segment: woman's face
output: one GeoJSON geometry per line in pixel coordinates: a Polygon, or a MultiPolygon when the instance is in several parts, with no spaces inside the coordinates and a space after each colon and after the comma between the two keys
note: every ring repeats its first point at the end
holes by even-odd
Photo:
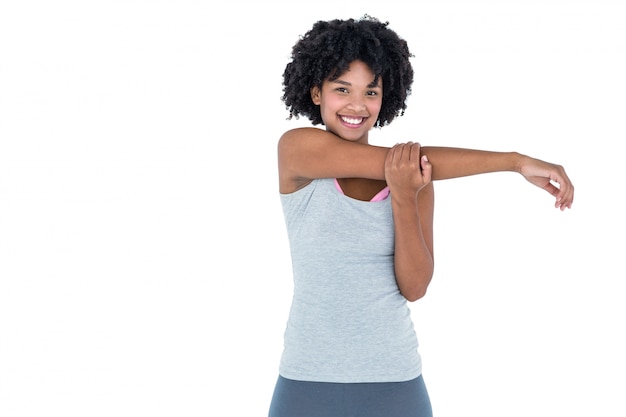
{"type": "Polygon", "coordinates": [[[332,132],[346,140],[364,143],[368,143],[368,133],[376,122],[382,105],[382,77],[374,84],[375,75],[366,64],[361,61],[353,61],[346,72],[334,80],[324,80],[321,88],[315,87],[310,90],[313,103],[320,106],[321,115],[327,130],[332,132]]]}

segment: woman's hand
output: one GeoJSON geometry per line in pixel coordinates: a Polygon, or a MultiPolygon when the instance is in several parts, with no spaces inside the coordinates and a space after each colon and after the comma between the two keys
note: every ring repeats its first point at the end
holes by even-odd
{"type": "Polygon", "coordinates": [[[424,187],[431,182],[432,166],[425,155],[422,156],[420,151],[421,147],[419,143],[407,142],[409,143],[397,144],[390,149],[385,160],[385,178],[390,189],[392,195],[400,198],[407,197],[415,199],[419,191],[424,187]]]}
{"type": "Polygon", "coordinates": [[[574,196],[574,187],[562,166],[550,163],[537,159],[526,156],[522,158],[518,171],[529,181],[536,186],[545,190],[556,198],[555,207],[563,211],[567,208],[571,208],[574,196]]]}

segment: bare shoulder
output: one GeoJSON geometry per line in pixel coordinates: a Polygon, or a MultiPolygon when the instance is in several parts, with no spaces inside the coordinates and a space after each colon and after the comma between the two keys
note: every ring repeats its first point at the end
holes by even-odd
{"type": "Polygon", "coordinates": [[[333,135],[326,131],[318,128],[308,127],[300,127],[298,128],[290,129],[282,134],[278,142],[278,148],[279,152],[285,150],[289,151],[290,150],[307,147],[311,145],[313,141],[329,137],[333,135]]]}
{"type": "Polygon", "coordinates": [[[294,192],[310,183],[313,179],[303,176],[301,170],[311,158],[310,152],[311,146],[316,138],[323,137],[326,132],[317,128],[303,127],[289,130],[282,134],[279,139],[277,148],[278,154],[279,189],[281,193],[286,194],[294,192]]]}
{"type": "Polygon", "coordinates": [[[290,130],[281,135],[278,144],[278,155],[279,187],[282,193],[290,193],[296,191],[309,183],[314,179],[325,178],[360,178],[384,180],[384,164],[388,148],[368,145],[345,140],[328,131],[312,127],[303,127],[290,130]]]}

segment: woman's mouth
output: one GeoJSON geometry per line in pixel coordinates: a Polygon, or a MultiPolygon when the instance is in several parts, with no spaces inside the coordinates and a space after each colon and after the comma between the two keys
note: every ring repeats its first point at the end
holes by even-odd
{"type": "Polygon", "coordinates": [[[366,118],[367,117],[353,116],[340,116],[341,121],[345,124],[347,125],[356,127],[362,125],[366,118]]]}

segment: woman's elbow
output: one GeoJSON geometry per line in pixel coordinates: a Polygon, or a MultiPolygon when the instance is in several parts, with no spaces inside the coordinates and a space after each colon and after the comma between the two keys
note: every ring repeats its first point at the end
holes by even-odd
{"type": "Polygon", "coordinates": [[[417,271],[407,272],[396,271],[396,276],[400,293],[410,302],[417,301],[425,296],[429,285],[433,276],[434,269],[432,266],[428,268],[422,268],[417,271]]]}
{"type": "Polygon", "coordinates": [[[418,300],[422,298],[426,295],[427,289],[433,275],[429,275],[425,277],[422,277],[409,285],[400,286],[400,292],[409,302],[413,302],[418,300]]]}
{"type": "Polygon", "coordinates": [[[427,286],[423,286],[423,287],[414,288],[405,290],[401,290],[401,294],[405,297],[407,301],[412,302],[414,302],[422,298],[426,295],[427,290],[427,286]]]}

